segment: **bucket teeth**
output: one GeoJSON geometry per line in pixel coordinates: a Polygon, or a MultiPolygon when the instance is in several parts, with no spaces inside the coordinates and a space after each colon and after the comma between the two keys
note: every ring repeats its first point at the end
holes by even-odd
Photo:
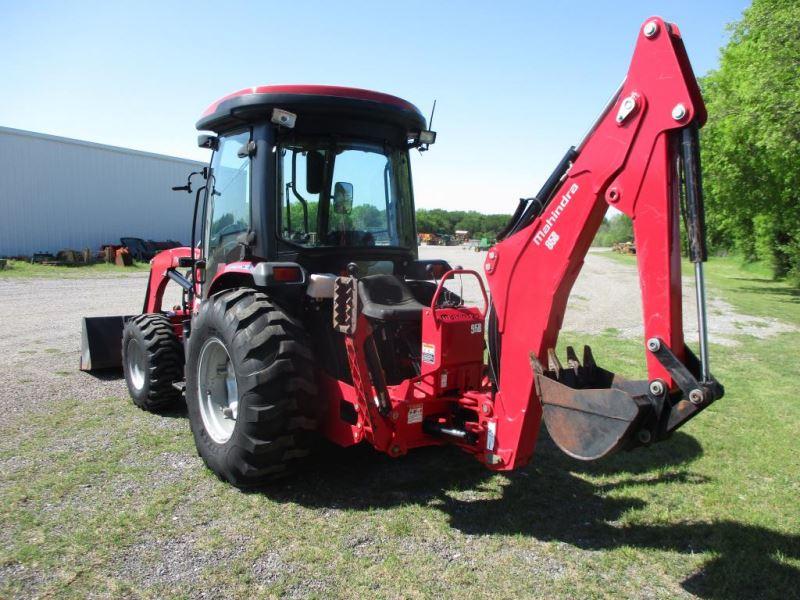
{"type": "Polygon", "coordinates": [[[574,349],[572,346],[568,346],[566,350],[567,356],[567,362],[568,366],[572,369],[576,375],[578,375],[581,364],[577,357],[574,349]]]}
{"type": "MultiPolygon", "coordinates": [[[[583,357],[580,361],[573,346],[567,346],[566,353],[567,368],[573,372],[576,377],[581,378],[591,378],[594,374],[597,367],[591,348],[586,344],[583,349],[583,357]]],[[[544,375],[546,370],[549,376],[561,381],[564,367],[556,355],[555,349],[549,348],[547,351],[547,370],[535,355],[531,354],[531,363],[535,373],[538,375],[544,375]]]]}
{"type": "Polygon", "coordinates": [[[589,345],[584,345],[583,354],[583,365],[586,370],[590,373],[594,371],[596,367],[596,363],[591,349],[589,345]]]}
{"type": "Polygon", "coordinates": [[[563,367],[558,358],[556,354],[555,349],[549,348],[547,353],[548,355],[548,369],[556,374],[556,378],[560,378],[560,373],[563,367]]]}

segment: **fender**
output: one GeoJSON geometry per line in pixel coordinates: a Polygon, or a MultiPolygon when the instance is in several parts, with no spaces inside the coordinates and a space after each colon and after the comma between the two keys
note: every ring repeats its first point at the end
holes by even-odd
{"type": "Polygon", "coordinates": [[[257,263],[252,261],[239,261],[232,263],[219,265],[217,272],[214,277],[209,286],[207,297],[224,290],[236,287],[255,287],[255,281],[252,273],[256,267],[257,263]]]}
{"type": "Polygon", "coordinates": [[[306,271],[299,263],[289,262],[259,261],[238,261],[232,263],[220,265],[218,270],[210,285],[208,296],[233,287],[249,287],[262,288],[279,285],[281,286],[304,287],[309,279],[306,271]]]}

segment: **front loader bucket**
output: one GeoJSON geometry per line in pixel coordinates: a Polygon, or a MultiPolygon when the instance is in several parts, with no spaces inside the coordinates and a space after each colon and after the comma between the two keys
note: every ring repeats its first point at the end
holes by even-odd
{"type": "Polygon", "coordinates": [[[105,317],[86,317],[82,318],[80,369],[84,371],[95,371],[105,369],[122,368],[121,347],[123,326],[130,316],[107,316],[105,317]]]}
{"type": "Polygon", "coordinates": [[[549,367],[546,371],[537,359],[533,359],[536,381],[537,392],[542,403],[544,421],[551,438],[562,451],[574,458],[587,461],[601,458],[620,449],[650,441],[657,409],[648,397],[648,383],[644,381],[628,381],[595,365],[590,349],[587,345],[584,349],[583,365],[578,361],[572,348],[567,348],[568,366],[564,369],[551,349],[548,355],[549,367]]]}

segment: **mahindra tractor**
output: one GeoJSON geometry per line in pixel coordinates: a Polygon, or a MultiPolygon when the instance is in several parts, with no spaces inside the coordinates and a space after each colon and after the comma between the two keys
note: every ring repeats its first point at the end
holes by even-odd
{"type": "Polygon", "coordinates": [[[514,470],[530,462],[543,420],[554,443],[570,456],[586,461],[660,442],[724,394],[709,370],[703,267],[706,256],[698,131],[707,118],[704,105],[677,27],[656,17],[643,24],[626,78],[580,143],[569,149],[537,195],[522,200],[496,243],[487,251],[482,273],[418,257],[410,151],[428,149],[436,137],[415,105],[394,96],[361,89],[315,85],[270,85],[239,90],[211,104],[197,123],[200,146],[211,150],[211,163],[178,188],[196,194],[190,246],[163,251],[153,258],[141,315],[84,319],[82,368],[88,370],[121,364],[133,403],[148,411],[164,411],[184,400],[197,449],[207,466],[222,479],[242,488],[256,487],[294,470],[322,439],[344,447],[365,442],[395,458],[423,446],[455,445],[493,471],[514,470]],[[588,345],[580,356],[569,346],[563,364],[554,351],[570,292],[593,238],[610,206],[632,218],[644,316],[646,380],[628,380],[597,365],[588,345]],[[695,268],[699,338],[699,358],[683,342],[680,215],[685,223],[688,254],[695,268]],[[454,282],[472,278],[482,300],[467,304],[454,282]],[[180,305],[163,307],[164,291],[170,281],[183,290],[180,305]]]}

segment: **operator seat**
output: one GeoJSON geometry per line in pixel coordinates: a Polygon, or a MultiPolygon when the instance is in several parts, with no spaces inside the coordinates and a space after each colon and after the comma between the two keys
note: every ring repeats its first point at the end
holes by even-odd
{"type": "Polygon", "coordinates": [[[383,274],[377,274],[363,277],[358,280],[358,291],[363,313],[368,318],[384,321],[419,321],[425,306],[416,299],[407,285],[399,278],[393,275],[383,274]]]}

